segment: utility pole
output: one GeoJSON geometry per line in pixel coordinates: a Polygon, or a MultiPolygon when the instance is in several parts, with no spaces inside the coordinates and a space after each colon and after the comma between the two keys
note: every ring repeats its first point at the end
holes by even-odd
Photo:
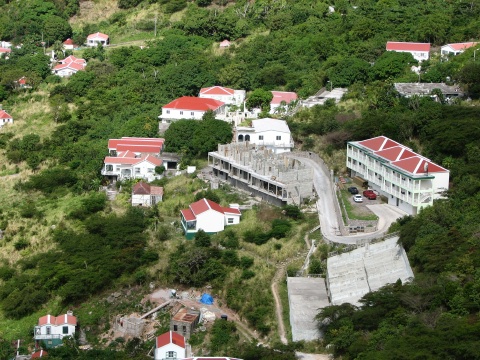
{"type": "Polygon", "coordinates": [[[154,28],[154,36],[156,39],[157,29],[157,13],[155,13],[154,28]]]}

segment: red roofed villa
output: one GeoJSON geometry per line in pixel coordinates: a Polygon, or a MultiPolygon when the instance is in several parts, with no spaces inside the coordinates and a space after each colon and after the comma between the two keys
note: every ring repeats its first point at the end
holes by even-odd
{"type": "Polygon", "coordinates": [[[413,58],[419,61],[428,60],[429,58],[430,47],[430,43],[426,43],[404,42],[400,42],[388,41],[386,45],[386,50],[388,51],[403,52],[407,52],[412,54],[413,58]]]}
{"type": "Polygon", "coordinates": [[[100,44],[103,46],[109,45],[109,36],[105,34],[98,32],[93,34],[88,35],[86,45],[90,47],[95,47],[99,45],[100,44]]]}
{"type": "Polygon", "coordinates": [[[464,42],[462,43],[457,43],[447,44],[441,47],[441,55],[444,57],[451,55],[457,55],[464,52],[465,50],[475,46],[480,43],[476,42],[464,42]]]}
{"type": "Polygon", "coordinates": [[[176,99],[162,107],[162,113],[159,117],[163,123],[169,123],[176,120],[183,119],[201,120],[203,116],[208,110],[212,110],[216,114],[225,114],[225,103],[221,101],[210,98],[202,98],[196,97],[184,96],[176,99]]]}
{"type": "Polygon", "coordinates": [[[219,48],[227,48],[231,46],[231,42],[228,40],[227,39],[223,40],[219,45],[219,48]]]}
{"type": "Polygon", "coordinates": [[[55,347],[62,344],[63,337],[68,336],[73,336],[77,325],[77,319],[72,312],[66,312],[68,313],[56,317],[51,315],[46,315],[39,318],[38,324],[34,329],[34,337],[37,349],[43,343],[44,347],[49,348],[55,347]]]}
{"type": "Polygon", "coordinates": [[[238,106],[242,105],[245,100],[246,94],[246,90],[236,90],[220,86],[211,86],[213,87],[202,88],[199,94],[199,98],[208,98],[221,101],[227,105],[234,105],[238,106]]]}
{"type": "Polygon", "coordinates": [[[434,200],[443,198],[449,187],[449,170],[416,153],[411,149],[384,136],[380,136],[363,141],[348,142],[347,149],[347,167],[351,173],[351,177],[359,177],[368,182],[368,187],[378,192],[387,198],[389,204],[397,207],[411,215],[415,215],[424,208],[432,205],[434,200]]]}
{"type": "Polygon", "coordinates": [[[154,360],[171,360],[182,359],[186,357],[187,348],[185,338],[181,335],[172,331],[167,331],[169,332],[164,333],[156,338],[155,347],[154,360]]]}
{"type": "Polygon", "coordinates": [[[201,229],[209,234],[214,234],[224,230],[225,226],[237,224],[240,222],[241,211],[237,208],[229,207],[223,207],[212,201],[204,198],[192,204],[191,203],[188,209],[181,210],[181,222],[187,239],[191,239],[195,236],[196,232],[201,229]]]}
{"type": "Polygon", "coordinates": [[[7,113],[6,111],[0,109],[0,128],[7,124],[13,124],[13,120],[12,116],[7,113]]]}
{"type": "Polygon", "coordinates": [[[61,77],[68,77],[78,72],[79,71],[84,70],[87,64],[85,60],[80,58],[76,58],[75,56],[71,55],[66,58],[62,60],[60,60],[58,64],[53,68],[52,73],[61,77]]]}
{"type": "Polygon", "coordinates": [[[66,50],[72,50],[77,47],[78,47],[73,41],[71,38],[69,38],[63,42],[63,48],[66,50]]]}
{"type": "Polygon", "coordinates": [[[298,99],[298,95],[294,92],[275,91],[271,91],[273,96],[273,97],[270,104],[270,113],[273,114],[277,112],[282,105],[288,105],[292,102],[297,100],[298,99]]]}

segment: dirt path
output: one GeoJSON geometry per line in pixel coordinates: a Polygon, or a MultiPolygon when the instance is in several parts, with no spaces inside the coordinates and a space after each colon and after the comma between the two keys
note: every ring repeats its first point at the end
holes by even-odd
{"type": "Polygon", "coordinates": [[[272,281],[271,288],[272,293],[275,301],[276,313],[278,324],[278,330],[280,339],[283,344],[288,344],[288,339],[287,341],[286,335],[285,328],[283,320],[283,309],[278,292],[278,283],[283,277],[285,273],[287,262],[278,267],[275,275],[272,281]]]}

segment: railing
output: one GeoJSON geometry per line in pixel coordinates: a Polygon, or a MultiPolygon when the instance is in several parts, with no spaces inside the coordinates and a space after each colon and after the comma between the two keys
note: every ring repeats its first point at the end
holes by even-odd
{"type": "Polygon", "coordinates": [[[55,334],[43,334],[38,335],[35,335],[34,338],[36,340],[44,340],[57,339],[61,339],[65,336],[68,336],[68,334],[63,335],[55,334]]]}

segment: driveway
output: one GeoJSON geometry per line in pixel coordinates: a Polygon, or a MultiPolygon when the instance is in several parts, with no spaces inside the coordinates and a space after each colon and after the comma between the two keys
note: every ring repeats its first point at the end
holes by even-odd
{"type": "Polygon", "coordinates": [[[299,160],[311,166],[314,171],[314,177],[313,181],[315,189],[319,197],[317,202],[317,206],[322,235],[326,240],[337,243],[348,244],[354,244],[360,240],[369,240],[383,236],[387,231],[391,224],[399,218],[407,214],[396,207],[386,204],[368,204],[367,207],[379,217],[378,227],[376,232],[359,234],[350,236],[341,236],[337,235],[339,227],[334,204],[335,199],[330,174],[327,174],[323,167],[313,160],[290,153],[288,156],[299,160]]]}

